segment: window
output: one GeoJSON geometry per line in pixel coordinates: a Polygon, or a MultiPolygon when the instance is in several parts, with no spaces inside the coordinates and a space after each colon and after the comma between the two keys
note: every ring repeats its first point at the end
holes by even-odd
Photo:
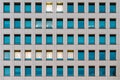
{"type": "Polygon", "coordinates": [[[110,60],[116,60],[116,51],[114,50],[110,50],[110,60]]]}
{"type": "Polygon", "coordinates": [[[8,45],[9,43],[10,45],[10,35],[4,35],[4,44],[8,45]]]}
{"type": "Polygon", "coordinates": [[[53,12],[53,6],[52,2],[47,2],[46,5],[46,12],[53,12]]]}
{"type": "Polygon", "coordinates": [[[95,3],[89,3],[88,9],[90,10],[87,12],[91,13],[95,13],[95,3]]]}
{"type": "Polygon", "coordinates": [[[52,66],[46,66],[46,76],[52,76],[53,74],[53,70],[52,66]]]}
{"type": "Polygon", "coordinates": [[[116,19],[110,19],[110,29],[115,29],[116,27],[116,19]]]}
{"type": "Polygon", "coordinates": [[[42,28],[42,19],[36,19],[35,24],[35,28],[42,28]]]}
{"type": "Polygon", "coordinates": [[[68,60],[73,60],[74,58],[74,51],[73,50],[69,50],[67,51],[68,55],[68,60]]]}
{"type": "Polygon", "coordinates": [[[14,19],[14,28],[16,29],[20,29],[21,27],[21,20],[19,19],[14,19]]]}
{"type": "Polygon", "coordinates": [[[99,44],[106,44],[106,36],[104,35],[99,35],[99,44]]]}
{"type": "Polygon", "coordinates": [[[51,50],[47,50],[46,53],[46,59],[48,60],[52,60],[53,58],[53,51],[51,50]]]}
{"type": "Polygon", "coordinates": [[[31,35],[25,35],[25,44],[31,44],[31,35]]]}
{"type": "Polygon", "coordinates": [[[36,66],[35,73],[36,76],[42,76],[42,66],[36,66]]]}
{"type": "Polygon", "coordinates": [[[20,3],[14,3],[14,12],[16,13],[20,13],[21,11],[20,3]]]}
{"type": "Polygon", "coordinates": [[[31,74],[31,66],[25,66],[25,76],[31,76],[32,72],[31,74]]]}
{"type": "Polygon", "coordinates": [[[18,33],[17,35],[14,35],[14,44],[17,45],[15,44],[20,45],[21,43],[21,37],[18,33]]]}
{"type": "Polygon", "coordinates": [[[84,66],[78,66],[78,76],[84,76],[85,73],[84,66]]]}
{"type": "Polygon", "coordinates": [[[17,60],[21,60],[21,51],[19,50],[15,50],[14,53],[14,59],[17,60]]]}
{"type": "Polygon", "coordinates": [[[105,60],[106,58],[106,52],[104,50],[100,50],[99,53],[99,60],[105,60]]]}
{"type": "Polygon", "coordinates": [[[25,3],[25,13],[31,13],[31,3],[25,3]]]}
{"type": "Polygon", "coordinates": [[[78,13],[84,13],[84,3],[78,3],[78,13]]]}
{"type": "Polygon", "coordinates": [[[105,76],[106,72],[106,70],[105,66],[100,66],[99,69],[99,76],[105,76]]]}
{"type": "Polygon", "coordinates": [[[74,27],[74,19],[67,19],[67,28],[69,29],[73,29],[74,27]]]}
{"type": "Polygon", "coordinates": [[[68,35],[67,38],[67,44],[74,44],[74,35],[68,35]]]}
{"type": "Polygon", "coordinates": [[[83,29],[84,27],[84,19],[78,19],[78,27],[79,29],[83,29]]]}
{"type": "Polygon", "coordinates": [[[57,60],[63,60],[63,50],[57,50],[57,60]]]}
{"type": "Polygon", "coordinates": [[[89,66],[89,76],[95,76],[95,67],[93,66],[89,66]]]}
{"type": "Polygon", "coordinates": [[[52,35],[46,35],[46,43],[47,45],[50,44],[48,45],[53,44],[53,40],[52,35]]]}
{"type": "Polygon", "coordinates": [[[10,60],[10,51],[8,50],[4,50],[4,60],[10,60]]]}
{"type": "Polygon", "coordinates": [[[57,35],[57,44],[63,44],[63,35],[57,35]]]}
{"type": "Polygon", "coordinates": [[[87,56],[89,56],[89,60],[95,60],[95,51],[89,51],[89,55],[87,56]]]}
{"type": "Polygon", "coordinates": [[[59,12],[63,12],[63,3],[62,2],[58,2],[57,5],[57,10],[55,11],[59,12]]]}
{"type": "Polygon", "coordinates": [[[110,76],[116,76],[116,66],[110,66],[110,76]]]}
{"type": "Polygon", "coordinates": [[[102,29],[106,28],[106,20],[104,19],[99,19],[99,28],[102,29]]]}
{"type": "Polygon", "coordinates": [[[105,13],[106,11],[106,7],[105,3],[99,3],[99,13],[105,13]]]}
{"type": "Polygon", "coordinates": [[[89,35],[89,41],[88,39],[89,44],[95,44],[95,35],[89,35]]]}
{"type": "Polygon", "coordinates": [[[10,3],[4,3],[4,10],[3,8],[4,13],[10,13],[10,3]]]}
{"type": "Polygon", "coordinates": [[[63,76],[63,66],[57,66],[57,76],[63,76]]]}
{"type": "Polygon", "coordinates": [[[37,13],[41,13],[42,11],[42,3],[36,3],[35,6],[35,12],[37,13]]]}
{"type": "Polygon", "coordinates": [[[88,28],[95,28],[95,19],[89,19],[88,28]]]}
{"type": "Polygon", "coordinates": [[[10,76],[10,66],[4,66],[4,76],[10,76]]]}
{"type": "Polygon", "coordinates": [[[42,58],[42,51],[40,50],[36,50],[35,55],[36,60],[41,60],[42,58]]]}
{"type": "Polygon", "coordinates": [[[32,55],[31,50],[25,50],[25,60],[31,60],[32,55]]]}
{"type": "Polygon", "coordinates": [[[34,43],[38,44],[42,44],[42,35],[36,35],[36,40],[35,38],[36,42],[34,43]]]}
{"type": "Polygon", "coordinates": [[[83,50],[79,50],[78,53],[78,60],[84,60],[84,51],[83,50]]]}
{"type": "Polygon", "coordinates": [[[63,19],[57,19],[57,23],[56,27],[57,25],[57,29],[62,29],[63,27],[63,19]]]}
{"type": "Polygon", "coordinates": [[[10,19],[4,19],[4,27],[5,29],[9,29],[10,27],[10,19]]]}
{"type": "Polygon", "coordinates": [[[19,66],[15,66],[14,69],[14,76],[21,76],[21,67],[19,66]]]}
{"type": "Polygon", "coordinates": [[[78,35],[78,44],[84,44],[85,39],[84,41],[84,35],[78,35]]]}
{"type": "Polygon", "coordinates": [[[67,76],[74,76],[74,66],[68,66],[67,69],[67,76]]]}
{"type": "Polygon", "coordinates": [[[47,29],[51,29],[53,27],[53,23],[52,19],[46,19],[46,27],[47,29]]]}
{"type": "Polygon", "coordinates": [[[31,19],[25,19],[25,27],[26,29],[30,29],[31,27],[31,19]]]}
{"type": "Polygon", "coordinates": [[[110,3],[110,13],[116,13],[116,3],[110,3]]]}
{"type": "Polygon", "coordinates": [[[67,12],[69,13],[73,13],[74,11],[74,3],[68,3],[67,6],[67,12]]]}
{"type": "Polygon", "coordinates": [[[116,35],[110,35],[110,44],[116,44],[116,35]]]}

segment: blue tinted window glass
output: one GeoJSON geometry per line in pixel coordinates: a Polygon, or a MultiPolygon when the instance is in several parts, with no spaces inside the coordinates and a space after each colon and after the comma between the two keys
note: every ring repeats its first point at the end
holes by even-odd
{"type": "Polygon", "coordinates": [[[4,76],[10,76],[10,66],[5,66],[4,69],[4,76]]]}
{"type": "Polygon", "coordinates": [[[78,28],[84,28],[84,19],[78,19],[78,28]]]}
{"type": "Polygon", "coordinates": [[[10,60],[10,51],[4,51],[4,60],[10,60]]]}
{"type": "Polygon", "coordinates": [[[20,35],[15,35],[14,38],[14,44],[21,44],[21,40],[20,35]]]}
{"type": "Polygon", "coordinates": [[[94,66],[90,66],[89,69],[89,76],[95,76],[95,67],[94,66]]]}
{"type": "Polygon", "coordinates": [[[78,60],[84,60],[84,51],[78,51],[78,60]]]}
{"type": "Polygon", "coordinates": [[[4,11],[5,13],[9,13],[10,11],[10,4],[8,3],[4,3],[4,11]]]}
{"type": "Polygon", "coordinates": [[[100,35],[99,38],[99,44],[105,44],[106,42],[106,40],[105,35],[100,35]]]}
{"type": "Polygon", "coordinates": [[[79,66],[78,69],[78,76],[84,76],[84,72],[85,74],[84,70],[84,66],[79,66]]]}
{"type": "Polygon", "coordinates": [[[53,44],[53,40],[52,35],[47,35],[46,38],[46,44],[53,44]]]}
{"type": "Polygon", "coordinates": [[[95,19],[89,19],[88,29],[89,28],[95,28],[95,19]]]}
{"type": "Polygon", "coordinates": [[[110,19],[110,28],[112,29],[116,28],[116,19],[110,19]]]}
{"type": "Polygon", "coordinates": [[[99,76],[105,76],[106,71],[105,66],[100,66],[99,69],[99,76]]]}
{"type": "Polygon", "coordinates": [[[42,19],[36,19],[35,25],[37,25],[34,27],[38,28],[42,28],[42,19]]]}
{"type": "Polygon", "coordinates": [[[31,28],[31,19],[25,19],[25,28],[31,28]]]}
{"type": "Polygon", "coordinates": [[[78,44],[84,44],[84,35],[78,35],[78,44]]]}
{"type": "Polygon", "coordinates": [[[25,76],[31,76],[31,66],[26,66],[25,69],[25,76]]]}
{"type": "Polygon", "coordinates": [[[14,71],[14,76],[21,76],[21,67],[19,66],[15,66],[14,71]]]}
{"type": "Polygon", "coordinates": [[[46,69],[46,76],[52,76],[53,75],[53,71],[52,66],[47,66],[46,69]]]}
{"type": "Polygon", "coordinates": [[[116,76],[116,66],[110,66],[110,76],[116,76]]]}
{"type": "Polygon", "coordinates": [[[101,13],[105,13],[106,8],[105,3],[100,3],[99,6],[99,12],[101,13]]]}
{"type": "Polygon", "coordinates": [[[31,44],[31,35],[25,35],[25,44],[31,44]]]}
{"type": "Polygon", "coordinates": [[[25,11],[26,13],[30,13],[31,11],[31,3],[25,3],[25,11]]]}
{"type": "Polygon", "coordinates": [[[89,3],[89,4],[88,8],[89,6],[88,10],[89,8],[89,13],[94,13],[95,11],[95,4],[93,3],[89,3]]]}
{"type": "Polygon", "coordinates": [[[52,21],[52,19],[47,19],[46,22],[46,27],[47,29],[51,29],[53,24],[52,21]]]}
{"type": "Polygon", "coordinates": [[[63,66],[58,66],[57,69],[57,76],[63,76],[63,66]]]}
{"type": "Polygon", "coordinates": [[[63,28],[63,19],[57,19],[57,26],[58,30],[59,28],[63,28]]]}
{"type": "Polygon", "coordinates": [[[95,60],[95,51],[89,51],[89,60],[95,60]]]}
{"type": "Polygon", "coordinates": [[[89,44],[95,44],[95,36],[93,35],[89,35],[89,44]]]}
{"type": "Polygon", "coordinates": [[[40,3],[36,3],[35,7],[35,11],[38,13],[41,13],[42,11],[42,4],[40,3]]]}
{"type": "Polygon", "coordinates": [[[116,60],[116,51],[110,51],[110,60],[116,60]]]}
{"type": "Polygon", "coordinates": [[[105,60],[106,59],[106,55],[105,51],[100,51],[99,54],[99,60],[105,60]]]}
{"type": "Polygon", "coordinates": [[[14,12],[16,13],[20,13],[21,9],[20,7],[20,3],[15,3],[14,6],[14,12]]]}
{"type": "Polygon", "coordinates": [[[110,35],[110,44],[116,44],[116,35],[110,35]]]}
{"type": "Polygon", "coordinates": [[[74,4],[72,3],[68,3],[67,6],[67,12],[69,13],[73,13],[74,11],[74,4]]]}
{"type": "Polygon", "coordinates": [[[67,44],[74,44],[74,36],[72,35],[68,35],[67,42],[67,44]]]}
{"type": "Polygon", "coordinates": [[[84,13],[84,3],[78,3],[78,13],[84,13]]]}
{"type": "Polygon", "coordinates": [[[116,3],[110,3],[110,13],[116,13],[116,3]]]}
{"type": "Polygon", "coordinates": [[[4,28],[10,28],[10,19],[4,19],[4,28]]]}
{"type": "Polygon", "coordinates": [[[99,28],[102,29],[106,27],[106,23],[105,19],[100,19],[99,22],[99,28]]]}
{"type": "Polygon", "coordinates": [[[4,44],[10,44],[10,35],[4,35],[4,44]]]}
{"type": "Polygon", "coordinates": [[[63,44],[63,35],[57,35],[57,44],[63,44]]]}
{"type": "Polygon", "coordinates": [[[74,20],[72,19],[68,19],[67,22],[67,28],[74,28],[74,20]]]}
{"type": "Polygon", "coordinates": [[[21,25],[21,20],[19,19],[15,19],[14,22],[14,28],[16,28],[20,29],[21,25]]]}
{"type": "Polygon", "coordinates": [[[42,44],[42,35],[36,35],[36,44],[42,44]]]}
{"type": "Polygon", "coordinates": [[[67,75],[70,76],[74,76],[74,67],[72,66],[68,66],[67,71],[67,75]]]}
{"type": "Polygon", "coordinates": [[[42,67],[40,66],[36,66],[36,68],[35,72],[36,76],[42,76],[42,67]]]}

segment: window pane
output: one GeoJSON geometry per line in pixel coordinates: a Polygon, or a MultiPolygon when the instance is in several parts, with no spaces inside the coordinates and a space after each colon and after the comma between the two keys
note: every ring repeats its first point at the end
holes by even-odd
{"type": "Polygon", "coordinates": [[[63,51],[61,50],[57,50],[57,60],[63,60],[63,51]]]}
{"type": "Polygon", "coordinates": [[[31,44],[31,35],[25,35],[25,44],[31,44]]]}
{"type": "Polygon", "coordinates": [[[74,44],[74,35],[68,35],[67,38],[67,44],[74,44]]]}
{"type": "Polygon", "coordinates": [[[68,66],[67,69],[67,76],[74,76],[74,67],[72,66],[68,66]]]}
{"type": "Polygon", "coordinates": [[[84,72],[85,74],[84,70],[84,66],[78,66],[78,76],[84,76],[84,72]]]}
{"type": "Polygon", "coordinates": [[[99,12],[101,13],[105,13],[106,12],[106,8],[105,3],[100,3],[99,6],[99,12]]]}
{"type": "Polygon", "coordinates": [[[116,35],[110,35],[110,44],[116,44],[116,35]]]}
{"type": "Polygon", "coordinates": [[[10,19],[4,19],[4,28],[10,28],[10,19]]]}
{"type": "Polygon", "coordinates": [[[52,19],[46,19],[46,27],[47,29],[51,29],[53,25],[52,19]]]}
{"type": "Polygon", "coordinates": [[[46,53],[46,59],[48,60],[52,60],[53,58],[53,54],[52,50],[47,50],[46,53]]]}
{"type": "Polygon", "coordinates": [[[57,66],[57,76],[63,76],[63,66],[57,66]]]}
{"type": "Polygon", "coordinates": [[[57,28],[59,29],[63,28],[63,19],[57,19],[57,28]]]}
{"type": "Polygon", "coordinates": [[[63,44],[63,35],[57,35],[57,44],[63,44]]]}
{"type": "Polygon", "coordinates": [[[106,27],[106,23],[105,19],[99,19],[99,28],[102,29],[106,27]]]}
{"type": "Polygon", "coordinates": [[[4,53],[4,60],[10,60],[10,51],[9,50],[5,50],[4,53]]]}
{"type": "Polygon", "coordinates": [[[42,44],[42,35],[36,35],[36,39],[34,40],[36,40],[36,44],[42,44]]]}
{"type": "Polygon", "coordinates": [[[42,58],[42,51],[40,50],[36,50],[36,60],[41,60],[42,58]]]}
{"type": "Polygon", "coordinates": [[[112,29],[116,28],[116,19],[110,19],[110,29],[112,29]]]}
{"type": "Polygon", "coordinates": [[[95,11],[95,3],[89,3],[89,7],[88,5],[89,9],[89,13],[94,13],[95,11]]]}
{"type": "Polygon", "coordinates": [[[46,69],[46,76],[52,76],[53,75],[53,71],[52,66],[47,66],[46,69]]]}
{"type": "Polygon", "coordinates": [[[19,66],[15,66],[14,69],[14,76],[21,76],[21,67],[19,66]]]}
{"type": "Polygon", "coordinates": [[[69,13],[73,13],[74,11],[74,4],[72,3],[68,3],[67,6],[67,12],[69,13]]]}
{"type": "Polygon", "coordinates": [[[10,66],[4,66],[4,76],[10,76],[10,66]]]}
{"type": "Polygon", "coordinates": [[[25,12],[27,13],[31,13],[31,3],[25,3],[25,12]]]}
{"type": "Polygon", "coordinates": [[[20,29],[21,27],[21,20],[19,19],[14,19],[14,28],[16,28],[20,29]]]}
{"type": "Polygon", "coordinates": [[[99,51],[99,60],[105,60],[106,59],[106,55],[105,51],[99,51]]]}
{"type": "Polygon", "coordinates": [[[46,35],[46,44],[53,44],[53,40],[52,35],[46,35]]]}
{"type": "Polygon", "coordinates": [[[15,35],[14,38],[14,44],[21,44],[21,39],[20,35],[15,35]]]}
{"type": "Polygon", "coordinates": [[[105,35],[99,35],[99,44],[106,44],[106,40],[105,35]]]}
{"type": "Polygon", "coordinates": [[[15,50],[14,53],[14,59],[16,60],[20,60],[21,58],[21,51],[19,50],[15,50]]]}
{"type": "Polygon", "coordinates": [[[20,3],[15,3],[14,6],[14,12],[16,13],[20,13],[21,12],[20,3]]]}
{"type": "Polygon", "coordinates": [[[31,66],[25,66],[25,76],[31,76],[31,66]]]}
{"type": "Polygon", "coordinates": [[[42,11],[42,4],[40,3],[36,3],[35,8],[35,12],[37,13],[41,13],[42,11]]]}
{"type": "Polygon", "coordinates": [[[78,3],[78,13],[84,13],[84,3],[78,3]]]}
{"type": "Polygon", "coordinates": [[[89,66],[89,76],[95,76],[95,67],[93,66],[89,66]]]}
{"type": "Polygon", "coordinates": [[[84,27],[84,19],[78,19],[78,28],[79,28],[83,29],[84,27]]]}
{"type": "Polygon", "coordinates": [[[95,28],[95,19],[89,19],[88,29],[89,28],[95,28]]]}
{"type": "Polygon", "coordinates": [[[67,27],[68,29],[73,28],[74,28],[74,20],[72,19],[68,19],[67,22],[67,27]]]}
{"type": "Polygon", "coordinates": [[[99,69],[99,76],[105,76],[106,72],[105,66],[100,66],[99,69]]]}
{"type": "Polygon", "coordinates": [[[89,51],[89,60],[95,60],[95,51],[89,51]]]}
{"type": "Polygon", "coordinates": [[[42,66],[36,66],[36,68],[35,72],[36,76],[42,76],[42,66]]]}
{"type": "Polygon", "coordinates": [[[116,76],[116,66],[110,66],[110,76],[116,76]]]}
{"type": "Polygon", "coordinates": [[[74,51],[73,50],[69,50],[67,51],[68,55],[68,60],[73,60],[74,58],[74,51]]]}
{"type": "Polygon", "coordinates": [[[51,2],[47,2],[46,5],[46,12],[52,12],[53,10],[53,4],[51,2]]]}
{"type": "Polygon", "coordinates": [[[116,13],[116,3],[110,3],[110,13],[116,13]]]}
{"type": "Polygon", "coordinates": [[[5,13],[9,13],[10,11],[10,3],[4,3],[4,11],[5,13]]]}
{"type": "Polygon", "coordinates": [[[32,55],[30,50],[25,50],[25,60],[31,60],[32,55]]]}
{"type": "Polygon", "coordinates": [[[4,35],[4,44],[10,44],[10,35],[4,35]]]}
{"type": "Polygon", "coordinates": [[[36,19],[35,26],[37,28],[42,28],[42,19],[36,19]]]}
{"type": "Polygon", "coordinates": [[[25,28],[31,28],[31,19],[25,19],[25,28]]]}
{"type": "Polygon", "coordinates": [[[84,41],[84,35],[78,35],[78,44],[84,44],[85,39],[84,41]]]}
{"type": "Polygon", "coordinates": [[[89,35],[89,44],[95,44],[95,36],[93,35],[89,35]]]}
{"type": "Polygon", "coordinates": [[[110,60],[116,60],[116,51],[110,51],[110,60]]]}
{"type": "Polygon", "coordinates": [[[84,51],[78,51],[78,60],[84,60],[84,51]]]}
{"type": "Polygon", "coordinates": [[[59,2],[58,4],[57,2],[57,10],[55,11],[59,12],[63,12],[63,3],[59,2]]]}

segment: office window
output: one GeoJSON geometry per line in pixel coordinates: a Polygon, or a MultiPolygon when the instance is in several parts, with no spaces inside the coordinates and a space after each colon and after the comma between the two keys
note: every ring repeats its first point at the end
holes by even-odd
{"type": "Polygon", "coordinates": [[[35,24],[35,28],[42,28],[42,19],[36,19],[35,24]]]}
{"type": "Polygon", "coordinates": [[[110,19],[110,29],[115,29],[116,27],[116,19],[110,19]]]}
{"type": "Polygon", "coordinates": [[[63,66],[57,66],[57,76],[63,76],[63,66]]]}
{"type": "Polygon", "coordinates": [[[4,13],[10,13],[10,3],[4,3],[4,10],[3,8],[4,13]]]}
{"type": "Polygon", "coordinates": [[[50,44],[48,45],[53,44],[53,39],[52,35],[46,35],[46,43],[47,45],[50,44]]]}
{"type": "Polygon", "coordinates": [[[31,3],[25,3],[25,13],[31,13],[31,3]]]}
{"type": "Polygon", "coordinates": [[[79,50],[78,53],[78,60],[84,60],[84,55],[85,57],[84,52],[83,50],[79,50]]]}
{"type": "Polygon", "coordinates": [[[69,29],[73,29],[74,27],[74,19],[67,19],[67,28],[69,29]]]}
{"type": "Polygon", "coordinates": [[[57,25],[57,29],[62,29],[63,27],[63,19],[57,19],[57,23],[56,27],[57,25]]]}
{"type": "Polygon", "coordinates": [[[95,60],[95,51],[89,51],[88,57],[89,55],[89,60],[95,60]]]}
{"type": "Polygon", "coordinates": [[[100,50],[99,53],[99,60],[105,60],[106,58],[106,52],[104,50],[100,50]]]}
{"type": "Polygon", "coordinates": [[[32,72],[31,70],[31,66],[25,66],[25,76],[31,76],[32,72]]]}
{"type": "Polygon", "coordinates": [[[25,19],[25,27],[26,29],[30,29],[31,27],[31,19],[25,19]]]}
{"type": "Polygon", "coordinates": [[[72,50],[68,50],[67,52],[68,56],[68,60],[73,60],[74,58],[74,51],[72,50]]]}
{"type": "Polygon", "coordinates": [[[95,28],[95,19],[89,19],[88,26],[88,28],[95,28]]]}
{"type": "Polygon", "coordinates": [[[105,66],[100,66],[99,69],[99,76],[105,76],[106,74],[106,70],[105,66]]]}
{"type": "Polygon", "coordinates": [[[21,67],[19,66],[15,66],[14,69],[14,76],[21,76],[21,67]]]}
{"type": "Polygon", "coordinates": [[[42,76],[42,66],[36,66],[35,73],[36,76],[42,76]]]}
{"type": "Polygon", "coordinates": [[[95,66],[89,66],[89,76],[95,76],[95,66]]]}
{"type": "Polygon", "coordinates": [[[99,13],[105,13],[106,11],[106,7],[105,3],[99,3],[99,13]]]}
{"type": "Polygon", "coordinates": [[[46,66],[46,76],[53,76],[53,67],[51,66],[46,66]]]}
{"type": "Polygon", "coordinates": [[[84,41],[84,35],[78,35],[78,44],[84,44],[85,39],[84,41]]]}
{"type": "Polygon", "coordinates": [[[21,27],[21,20],[19,19],[14,19],[14,28],[16,29],[20,29],[21,27]]]}
{"type": "Polygon", "coordinates": [[[20,13],[21,11],[21,4],[19,3],[14,3],[14,12],[16,13],[20,13]]]}
{"type": "Polygon", "coordinates": [[[63,50],[57,50],[57,60],[63,60],[63,50]]]}
{"type": "Polygon", "coordinates": [[[110,66],[110,76],[116,76],[116,66],[110,66]]]}
{"type": "Polygon", "coordinates": [[[67,44],[74,44],[74,35],[67,35],[67,44]]]}
{"type": "Polygon", "coordinates": [[[67,69],[67,76],[74,76],[74,66],[68,66],[67,69]]]}
{"type": "Polygon", "coordinates": [[[46,53],[46,59],[48,60],[52,60],[53,58],[53,51],[51,50],[47,50],[46,53]]]}
{"type": "Polygon", "coordinates": [[[78,13],[84,13],[84,3],[78,3],[78,13]]]}
{"type": "Polygon", "coordinates": [[[35,55],[35,59],[37,60],[41,60],[42,58],[42,51],[40,50],[36,50],[35,55]]]}
{"type": "Polygon", "coordinates": [[[110,50],[110,60],[116,60],[116,51],[114,50],[110,50]]]}
{"type": "Polygon", "coordinates": [[[46,5],[46,12],[53,12],[53,3],[51,2],[47,2],[46,5]]]}
{"type": "Polygon", "coordinates": [[[78,76],[84,76],[85,73],[84,66],[78,66],[78,76]]]}
{"type": "Polygon", "coordinates": [[[14,35],[14,44],[17,45],[15,44],[20,45],[21,43],[21,37],[18,33],[17,35],[14,35]]]}
{"type": "Polygon", "coordinates": [[[79,29],[83,29],[84,27],[84,19],[78,19],[78,27],[79,29]]]}
{"type": "Polygon", "coordinates": [[[116,3],[110,3],[110,13],[116,13],[116,3]]]}
{"type": "Polygon", "coordinates": [[[99,35],[99,44],[106,44],[106,36],[104,35],[99,35]]]}
{"type": "Polygon", "coordinates": [[[35,6],[35,12],[37,13],[41,13],[42,11],[42,3],[36,3],[35,6]]]}
{"type": "Polygon", "coordinates": [[[89,35],[89,36],[88,40],[89,38],[88,43],[91,44],[95,44],[95,35],[89,35]]]}
{"type": "Polygon", "coordinates": [[[95,13],[95,3],[89,3],[88,10],[89,8],[88,12],[91,13],[95,13]]]}
{"type": "Polygon", "coordinates": [[[31,38],[32,40],[31,36],[32,35],[25,35],[25,44],[31,44],[31,38]]]}
{"type": "Polygon", "coordinates": [[[104,19],[99,19],[99,28],[102,29],[106,28],[106,20],[104,19]]]}
{"type": "Polygon", "coordinates": [[[110,44],[116,44],[116,35],[110,35],[110,44]]]}
{"type": "Polygon", "coordinates": [[[63,12],[63,3],[62,2],[58,2],[57,4],[57,8],[56,12],[63,12]]]}
{"type": "Polygon", "coordinates": [[[35,43],[38,44],[42,44],[42,35],[36,35],[35,43]]]}
{"type": "Polygon", "coordinates": [[[25,60],[31,60],[32,54],[31,50],[25,50],[25,60]]]}
{"type": "Polygon", "coordinates": [[[51,29],[53,26],[53,20],[51,19],[46,19],[46,27],[47,29],[51,29]]]}
{"type": "Polygon", "coordinates": [[[5,29],[9,29],[10,27],[10,19],[4,19],[4,27],[5,29]]]}
{"type": "Polygon", "coordinates": [[[4,66],[4,76],[10,76],[10,66],[4,66]]]}
{"type": "Polygon", "coordinates": [[[4,60],[10,60],[10,51],[8,50],[4,50],[4,60]]]}
{"type": "Polygon", "coordinates": [[[63,35],[57,35],[57,44],[63,44],[63,35]]]}
{"type": "Polygon", "coordinates": [[[4,44],[8,45],[9,43],[10,45],[10,35],[4,35],[4,44]]]}
{"type": "Polygon", "coordinates": [[[14,53],[14,59],[17,60],[21,60],[21,51],[19,50],[15,50],[14,53]]]}
{"type": "Polygon", "coordinates": [[[67,6],[67,12],[69,13],[73,13],[74,11],[74,3],[68,3],[67,6]]]}

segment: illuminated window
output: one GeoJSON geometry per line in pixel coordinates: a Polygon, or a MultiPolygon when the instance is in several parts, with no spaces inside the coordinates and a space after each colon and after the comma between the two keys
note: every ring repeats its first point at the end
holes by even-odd
{"type": "Polygon", "coordinates": [[[52,12],[53,10],[53,6],[51,5],[54,5],[50,2],[47,2],[46,5],[46,12],[52,12]]]}
{"type": "Polygon", "coordinates": [[[21,58],[21,51],[19,50],[15,50],[14,53],[14,59],[16,60],[20,60],[21,58]]]}
{"type": "Polygon", "coordinates": [[[57,60],[63,60],[63,50],[57,50],[57,60]]]}
{"type": "Polygon", "coordinates": [[[25,50],[25,60],[31,60],[31,50],[25,50]]]}
{"type": "Polygon", "coordinates": [[[73,60],[74,58],[74,51],[73,50],[69,50],[67,51],[68,55],[68,60],[73,60]]]}
{"type": "Polygon", "coordinates": [[[40,50],[36,50],[36,55],[35,53],[36,60],[41,60],[42,58],[42,51],[40,50]]]}
{"type": "Polygon", "coordinates": [[[59,2],[57,4],[57,12],[63,12],[63,3],[59,2]]]}
{"type": "Polygon", "coordinates": [[[52,60],[53,56],[51,55],[53,54],[52,50],[47,50],[46,53],[46,59],[48,60],[52,60]]]}

